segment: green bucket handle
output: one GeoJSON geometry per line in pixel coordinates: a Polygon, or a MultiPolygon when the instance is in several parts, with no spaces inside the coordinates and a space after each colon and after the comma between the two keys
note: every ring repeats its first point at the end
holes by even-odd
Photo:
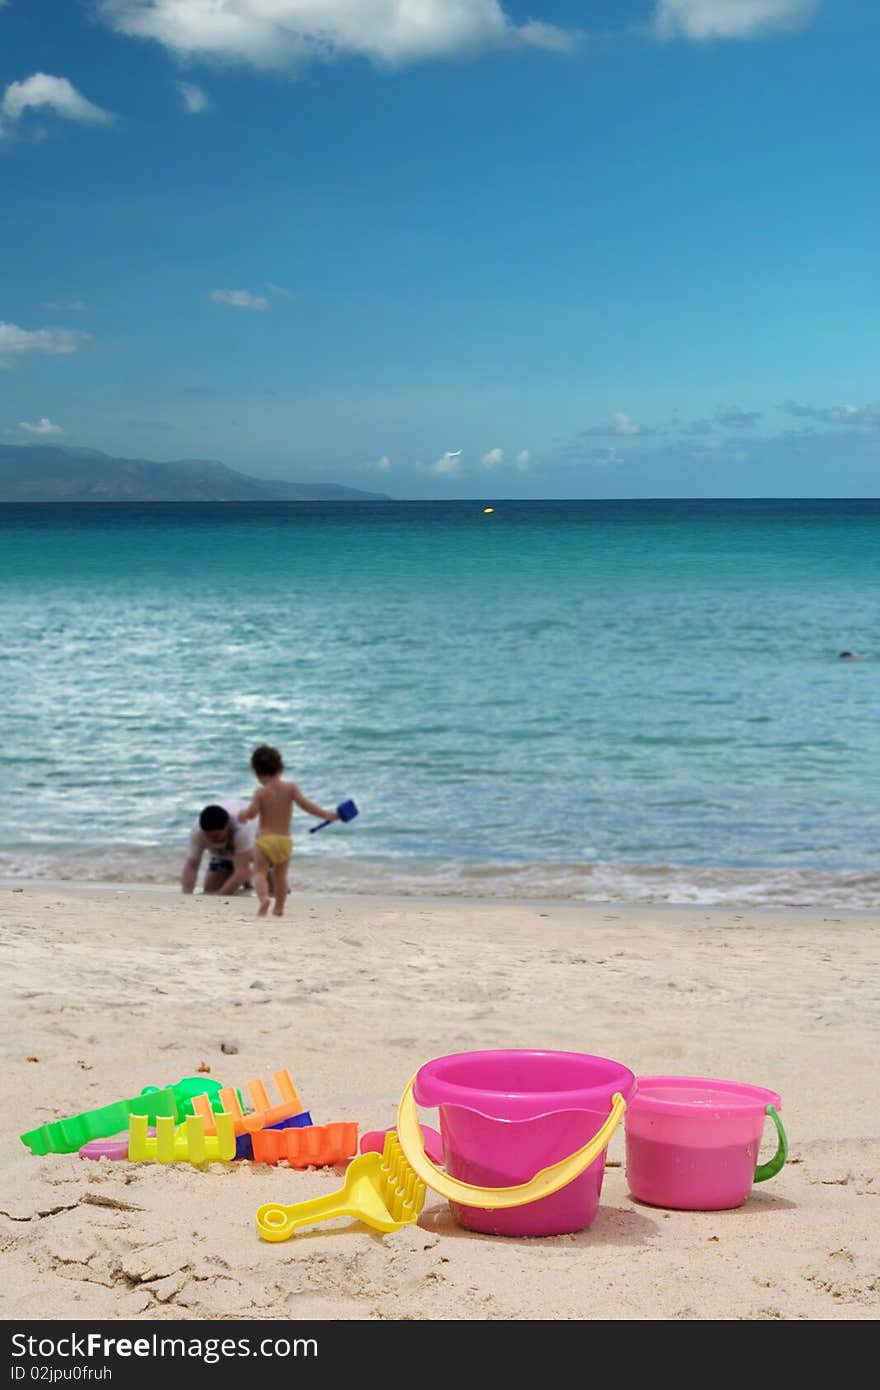
{"type": "Polygon", "coordinates": [[[789,1148],[787,1137],[780,1117],[776,1109],[772,1104],[768,1104],[765,1112],[772,1120],[776,1129],[778,1138],[778,1146],[773,1158],[767,1162],[756,1167],[753,1181],[757,1183],[765,1181],[776,1175],[782,1168],[788,1156],[789,1148]]]}

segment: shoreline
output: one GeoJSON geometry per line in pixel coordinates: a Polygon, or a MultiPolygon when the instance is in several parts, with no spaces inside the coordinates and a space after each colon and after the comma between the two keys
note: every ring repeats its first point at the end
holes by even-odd
{"type": "MultiPolygon", "coordinates": [[[[880,924],[880,912],[874,909],[787,906],[751,906],[666,902],[622,902],[617,900],[521,897],[469,897],[457,894],[397,893],[390,889],[379,891],[298,890],[294,887],[291,891],[285,920],[290,920],[296,904],[308,905],[339,901],[350,905],[361,902],[439,907],[458,905],[478,911],[482,908],[554,909],[561,912],[612,913],[619,916],[662,915],[707,919],[715,915],[743,920],[747,917],[796,921],[805,919],[824,924],[849,921],[880,924]]],[[[77,898],[138,895],[186,905],[187,901],[226,901],[240,906],[256,902],[254,891],[239,892],[227,899],[198,891],[186,896],[175,885],[144,882],[33,879],[27,880],[0,878],[0,896],[24,894],[72,895],[77,898]]]]}
{"type": "MultiPolygon", "coordinates": [[[[541,861],[515,862],[440,859],[328,857],[322,852],[295,856],[291,888],[306,895],[499,902],[538,901],[708,909],[755,910],[805,910],[820,913],[880,913],[880,871],[753,867],[748,869],[700,865],[541,861]]],[[[125,889],[175,892],[179,885],[180,856],[167,849],[136,852],[133,847],[114,846],[105,855],[60,851],[47,858],[31,852],[0,853],[0,888],[55,889],[61,886],[76,892],[89,885],[99,891],[125,889]]]]}
{"type": "MultiPolygon", "coordinates": [[[[880,1191],[880,1094],[858,1085],[880,1040],[877,917],[838,913],[829,921],[803,911],[748,912],[691,908],[295,894],[285,919],[256,919],[254,898],[183,897],[172,890],[69,888],[0,893],[0,928],[9,985],[0,1042],[10,1093],[21,1099],[0,1143],[5,1200],[0,1215],[0,1314],[8,1319],[270,1319],[575,1320],[877,1319],[879,1246],[873,1209],[880,1191]],[[475,1235],[458,1226],[445,1200],[430,1192],[418,1224],[383,1236],[347,1218],[308,1230],[281,1247],[258,1240],[253,1215],[264,1201],[294,1202],[340,1189],[342,1168],[294,1170],[257,1164],[86,1163],[75,1154],[31,1155],[17,1137],[27,1129],[200,1072],[238,1088],[287,1066],[315,1122],[356,1121],[361,1133],[393,1125],[403,1087],[422,1064],[451,1052],[506,1048],[576,1051],[617,1060],[638,1075],[677,1074],[743,1081],[778,1091],[791,1149],[787,1165],[737,1209],[723,1212],[666,1211],[636,1202],[627,1189],[624,1127],[611,1137],[597,1218],[587,1230],[556,1237],[514,1238],[475,1235]]],[[[765,1132],[761,1162],[774,1147],[765,1132]]]]}

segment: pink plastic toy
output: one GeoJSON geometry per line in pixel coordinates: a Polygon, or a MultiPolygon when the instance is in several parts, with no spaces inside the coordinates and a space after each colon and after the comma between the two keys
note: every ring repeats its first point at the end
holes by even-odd
{"type": "MultiPolygon", "coordinates": [[[[444,1161],[443,1145],[441,1135],[434,1129],[424,1125],[420,1126],[423,1138],[425,1151],[430,1159],[435,1163],[443,1165],[444,1161]]],[[[386,1134],[396,1133],[396,1129],[392,1127],[385,1130],[368,1132],[363,1135],[360,1142],[360,1152],[383,1152],[386,1134]]]]}
{"type": "MultiPolygon", "coordinates": [[[[99,1160],[103,1158],[114,1161],[128,1160],[129,1139],[127,1134],[123,1137],[94,1140],[90,1141],[79,1149],[79,1157],[84,1159],[99,1160]]],[[[156,1132],[154,1127],[148,1127],[148,1135],[154,1136],[156,1132]]]]}
{"type": "Polygon", "coordinates": [[[604,1172],[605,1146],[636,1086],[634,1073],[615,1061],[580,1053],[524,1050],[503,1050],[452,1054],[424,1064],[413,1080],[414,1102],[425,1107],[438,1107],[446,1171],[452,1179],[486,1189],[514,1187],[528,1182],[543,1170],[574,1156],[594,1140],[599,1140],[598,1156],[549,1195],[492,1210],[449,1200],[454,1217],[465,1228],[490,1234],[543,1236],[575,1232],[591,1225],[597,1211],[604,1172]]]}
{"type": "Polygon", "coordinates": [[[639,1077],[638,1091],[625,1115],[626,1173],[631,1195],[653,1206],[690,1210],[717,1210],[738,1207],[748,1198],[753,1183],[768,1180],[782,1168],[788,1153],[787,1138],[777,1112],[782,1102],[776,1093],[760,1087],[714,1079],[668,1076],[639,1077]],[[766,1115],[772,1118],[778,1134],[777,1152],[767,1164],[757,1165],[766,1115]]]}

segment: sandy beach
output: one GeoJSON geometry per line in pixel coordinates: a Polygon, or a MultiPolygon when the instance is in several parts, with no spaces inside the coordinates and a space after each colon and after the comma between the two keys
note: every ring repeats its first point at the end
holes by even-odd
{"type": "MultiPolygon", "coordinates": [[[[286,919],[256,922],[254,898],[219,900],[164,891],[39,886],[0,890],[0,925],[5,963],[3,1065],[10,1105],[4,1130],[0,1312],[5,1319],[563,1319],[654,1320],[875,1319],[880,1308],[880,1095],[873,1079],[878,1049],[877,921],[875,915],[405,899],[292,895],[286,919]],[[418,1224],[384,1236],[344,1219],[272,1245],[258,1239],[253,1216],[264,1201],[294,1202],[341,1187],[342,1169],[296,1171],[247,1163],[194,1167],[82,1161],[76,1154],[33,1157],[17,1136],[38,1125],[201,1072],[235,1087],[288,1067],[316,1123],[354,1119],[363,1131],[392,1125],[401,1091],[418,1066],[447,1052],[508,1047],[567,1049],[616,1059],[638,1074],[681,1073],[751,1082],[779,1091],[791,1148],[789,1163],[736,1211],[672,1212],[636,1203],[627,1191],[623,1132],[613,1135],[597,1219],[579,1234],[528,1240],[474,1235],[457,1226],[445,1201],[431,1192],[418,1224]]],[[[769,1124],[761,1158],[773,1150],[769,1124]]]]}

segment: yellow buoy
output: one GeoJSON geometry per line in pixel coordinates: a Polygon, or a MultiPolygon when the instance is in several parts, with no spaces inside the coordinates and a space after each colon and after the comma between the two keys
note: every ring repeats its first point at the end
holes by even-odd
{"type": "Polygon", "coordinates": [[[490,507],[483,508],[483,514],[490,514],[494,512],[494,508],[490,507]]]}

